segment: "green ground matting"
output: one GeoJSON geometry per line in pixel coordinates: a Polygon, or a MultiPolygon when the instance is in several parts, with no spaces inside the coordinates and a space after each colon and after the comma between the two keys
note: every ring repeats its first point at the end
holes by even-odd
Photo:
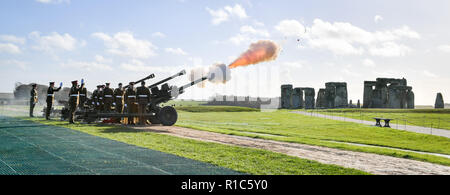
{"type": "Polygon", "coordinates": [[[91,135],[78,131],[56,126],[50,126],[10,117],[0,116],[0,174],[22,175],[61,174],[146,174],[173,174],[177,175],[192,174],[213,175],[217,174],[221,175],[226,174],[241,174],[232,170],[225,168],[177,156],[112,140],[91,135]]]}

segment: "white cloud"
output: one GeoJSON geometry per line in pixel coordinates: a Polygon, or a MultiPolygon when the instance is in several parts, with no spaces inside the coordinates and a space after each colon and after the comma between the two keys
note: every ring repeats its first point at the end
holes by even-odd
{"type": "Polygon", "coordinates": [[[165,38],[166,36],[164,33],[160,32],[156,32],[152,34],[152,37],[165,38]]]}
{"type": "Polygon", "coordinates": [[[158,66],[150,66],[141,61],[136,59],[132,59],[129,63],[123,63],[121,64],[121,68],[128,71],[137,72],[149,72],[156,73],[154,72],[167,73],[174,73],[184,68],[181,66],[168,66],[164,67],[158,66]]]}
{"type": "Polygon", "coordinates": [[[248,17],[245,10],[241,5],[237,4],[233,7],[229,6],[225,6],[224,10],[225,9],[231,16],[237,16],[239,18],[244,19],[248,17]]]}
{"type": "Polygon", "coordinates": [[[245,25],[240,28],[240,33],[236,35],[229,38],[229,41],[234,44],[236,45],[240,45],[240,44],[249,42],[254,41],[257,39],[265,38],[270,37],[270,33],[267,30],[263,29],[257,29],[253,27],[248,25],[245,25]]]}
{"type": "Polygon", "coordinates": [[[28,70],[29,67],[27,65],[28,63],[23,61],[15,60],[3,60],[5,61],[0,61],[0,66],[16,66],[20,68],[22,70],[28,70]]]}
{"type": "Polygon", "coordinates": [[[381,47],[374,46],[369,49],[369,53],[374,56],[391,57],[400,56],[404,56],[408,53],[412,51],[412,49],[404,45],[399,44],[392,42],[386,42],[381,44],[381,47]]]}
{"type": "Polygon", "coordinates": [[[372,67],[370,68],[376,67],[376,65],[374,61],[370,59],[364,59],[363,61],[363,65],[367,67],[372,67]]]}
{"type": "Polygon", "coordinates": [[[148,58],[156,55],[155,50],[158,48],[149,41],[145,40],[136,39],[132,33],[128,32],[119,32],[111,36],[101,32],[97,32],[92,34],[92,36],[104,41],[106,47],[108,52],[121,56],[136,58],[148,58]]]}
{"type": "Polygon", "coordinates": [[[0,35],[0,40],[7,42],[21,44],[25,44],[26,40],[26,39],[22,37],[18,37],[13,35],[0,35]]]}
{"type": "Polygon", "coordinates": [[[276,26],[275,27],[276,30],[280,32],[285,36],[299,36],[303,34],[304,34],[305,28],[301,23],[296,20],[283,20],[276,26]]]}
{"type": "Polygon", "coordinates": [[[263,37],[269,37],[270,35],[268,31],[263,29],[256,29],[251,26],[245,25],[240,28],[241,33],[246,33],[256,35],[263,37]]]}
{"type": "MultiPolygon", "coordinates": [[[[419,39],[421,38],[420,34],[412,30],[407,26],[391,30],[370,32],[349,23],[341,22],[336,22],[332,23],[324,21],[320,19],[315,19],[312,26],[308,28],[305,38],[312,48],[323,49],[328,50],[337,55],[361,55],[367,52],[371,55],[376,56],[392,57],[397,56],[404,56],[413,50],[399,41],[402,41],[412,39],[419,39]]],[[[281,23],[275,28],[284,29],[285,35],[292,35],[302,27],[297,27],[297,30],[290,30],[289,25],[281,25],[281,23]]],[[[295,20],[288,23],[296,24],[295,20]]]]}
{"type": "Polygon", "coordinates": [[[374,18],[375,23],[377,23],[383,20],[384,18],[382,16],[378,15],[377,14],[374,18]]]}
{"type": "Polygon", "coordinates": [[[244,19],[248,17],[245,10],[241,5],[237,4],[233,7],[229,6],[224,6],[226,7],[215,10],[211,9],[207,7],[206,9],[212,17],[211,22],[215,25],[219,25],[219,24],[229,20],[230,17],[236,17],[240,19],[244,19]]]}
{"type": "Polygon", "coordinates": [[[165,50],[166,52],[178,55],[188,55],[187,53],[180,48],[166,48],[165,50]]]}
{"type": "Polygon", "coordinates": [[[111,59],[107,59],[100,55],[96,55],[95,58],[96,62],[103,63],[112,63],[112,60],[111,59]]]}
{"type": "Polygon", "coordinates": [[[70,0],[36,0],[36,2],[47,4],[53,4],[66,3],[70,3],[70,0]]]}
{"type": "Polygon", "coordinates": [[[97,61],[89,62],[81,61],[77,61],[69,60],[67,63],[63,63],[62,66],[63,67],[77,68],[77,69],[89,71],[96,70],[100,70],[109,71],[114,69],[109,65],[97,61]]]}
{"type": "Polygon", "coordinates": [[[62,34],[56,33],[58,32],[53,32],[46,36],[41,36],[40,32],[35,31],[29,34],[30,39],[34,40],[37,44],[38,45],[33,46],[33,49],[49,52],[54,52],[54,51],[59,49],[69,51],[71,51],[78,47],[81,47],[86,44],[85,42],[81,42],[77,40],[69,34],[68,33],[62,34]]]}
{"type": "Polygon", "coordinates": [[[438,47],[438,51],[439,50],[443,52],[450,53],[450,45],[442,45],[438,47]]]}
{"type": "Polygon", "coordinates": [[[431,78],[437,78],[438,76],[437,75],[426,70],[423,71],[423,75],[424,75],[431,78]]]}
{"type": "Polygon", "coordinates": [[[345,68],[341,70],[341,72],[349,76],[356,77],[361,77],[361,74],[353,71],[348,68],[345,68]]]}
{"type": "Polygon", "coordinates": [[[4,53],[17,54],[21,53],[21,51],[19,47],[11,43],[0,43],[0,53],[4,53]]]}

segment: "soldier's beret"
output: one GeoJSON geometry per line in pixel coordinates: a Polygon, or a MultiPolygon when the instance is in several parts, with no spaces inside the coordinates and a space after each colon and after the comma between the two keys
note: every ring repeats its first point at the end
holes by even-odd
{"type": "Polygon", "coordinates": [[[122,83],[117,84],[120,85],[122,85],[122,83]]]}
{"type": "Polygon", "coordinates": [[[79,81],[75,80],[71,82],[74,84],[75,83],[79,83],[77,82],[79,81]]]}
{"type": "Polygon", "coordinates": [[[31,86],[38,86],[36,85],[38,84],[35,83],[31,84],[31,86]]]}
{"type": "Polygon", "coordinates": [[[110,83],[105,83],[106,85],[110,85],[110,83]]]}
{"type": "Polygon", "coordinates": [[[134,82],[130,82],[129,85],[134,85],[134,82]]]}
{"type": "Polygon", "coordinates": [[[56,83],[54,82],[49,82],[50,85],[56,83]]]}

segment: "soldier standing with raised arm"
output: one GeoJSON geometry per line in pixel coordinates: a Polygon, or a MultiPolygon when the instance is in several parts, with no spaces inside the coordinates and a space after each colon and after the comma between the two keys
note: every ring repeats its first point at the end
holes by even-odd
{"type": "Polygon", "coordinates": [[[36,86],[37,88],[37,84],[32,84],[32,88],[30,94],[31,98],[30,96],[30,111],[29,115],[30,117],[34,117],[33,113],[35,105],[38,101],[38,96],[36,86]]]}
{"type": "Polygon", "coordinates": [[[58,92],[62,87],[62,81],[60,84],[59,88],[55,89],[54,86],[54,82],[49,82],[50,85],[47,91],[47,96],[46,100],[47,104],[46,111],[46,120],[50,120],[50,114],[52,107],[52,106],[54,99],[54,92],[58,92]]]}
{"type": "MultiPolygon", "coordinates": [[[[136,101],[136,92],[133,86],[135,84],[132,82],[130,82],[128,87],[125,93],[125,100],[127,108],[127,110],[129,114],[133,114],[136,113],[137,108],[136,101]]],[[[134,125],[134,117],[128,117],[128,124],[130,124],[134,125]]]]}
{"type": "Polygon", "coordinates": [[[143,115],[147,114],[146,113],[147,104],[150,102],[150,90],[145,86],[145,82],[143,80],[141,83],[141,86],[137,88],[136,92],[138,100],[138,106],[139,120],[139,124],[141,125],[145,125],[146,123],[146,119],[143,115]]]}
{"type": "Polygon", "coordinates": [[[114,101],[113,97],[114,93],[113,89],[110,88],[110,83],[106,83],[106,86],[103,92],[104,96],[104,111],[106,112],[110,112],[114,101]]]}
{"type": "Polygon", "coordinates": [[[77,86],[78,80],[72,81],[72,86],[69,93],[69,110],[70,112],[69,123],[72,124],[74,123],[74,117],[76,109],[78,105],[79,98],[79,94],[81,90],[84,86],[84,81],[82,78],[81,83],[81,87],[79,87],[77,86]]]}

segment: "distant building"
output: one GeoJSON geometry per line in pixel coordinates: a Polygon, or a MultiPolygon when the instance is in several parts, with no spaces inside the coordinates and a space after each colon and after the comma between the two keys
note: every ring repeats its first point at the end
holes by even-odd
{"type": "Polygon", "coordinates": [[[14,94],[12,93],[0,93],[0,105],[2,105],[11,104],[14,100],[14,94]]]}
{"type": "Polygon", "coordinates": [[[276,109],[280,107],[280,98],[270,98],[256,97],[258,98],[247,96],[233,96],[215,95],[217,96],[210,97],[209,101],[205,104],[203,105],[211,105],[232,106],[236,106],[263,109],[265,108],[270,109],[276,109]]]}

